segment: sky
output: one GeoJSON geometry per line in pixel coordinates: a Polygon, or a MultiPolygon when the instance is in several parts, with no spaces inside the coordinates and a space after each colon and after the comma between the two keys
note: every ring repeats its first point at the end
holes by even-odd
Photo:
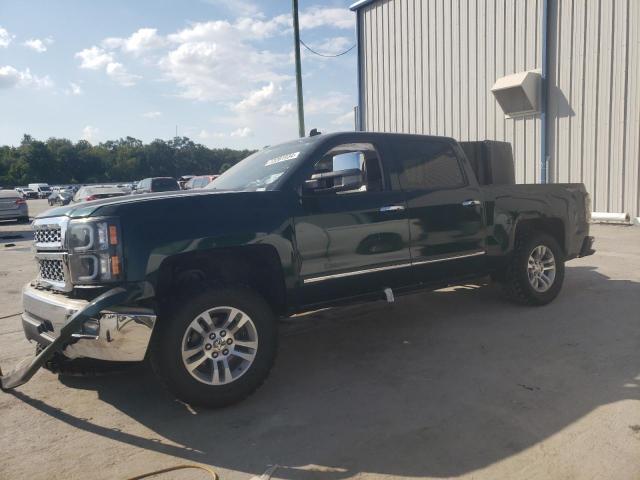
{"type": "MultiPolygon", "coordinates": [[[[91,0],[0,0],[0,145],[17,145],[25,133],[42,140],[52,137],[89,140],[92,144],[130,136],[149,142],[156,138],[171,139],[177,132],[209,147],[258,148],[294,138],[298,135],[290,0],[91,0]]],[[[322,58],[301,48],[306,130],[317,127],[321,132],[353,130],[353,111],[357,94],[356,49],[338,58],[322,58]]],[[[350,0],[300,0],[301,40],[323,54],[341,53],[355,44],[355,14],[349,10],[350,0]]]]}

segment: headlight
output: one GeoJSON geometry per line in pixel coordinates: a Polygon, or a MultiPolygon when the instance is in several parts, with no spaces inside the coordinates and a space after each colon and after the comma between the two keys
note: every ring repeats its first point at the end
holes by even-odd
{"type": "Polygon", "coordinates": [[[69,251],[69,263],[72,283],[77,285],[102,283],[123,280],[122,249],[122,242],[120,226],[116,218],[100,218],[102,219],[79,220],[70,221],[66,237],[69,251]]]}

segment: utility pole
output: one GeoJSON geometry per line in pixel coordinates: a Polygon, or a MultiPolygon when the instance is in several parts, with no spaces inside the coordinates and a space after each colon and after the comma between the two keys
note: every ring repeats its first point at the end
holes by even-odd
{"type": "Polygon", "coordinates": [[[298,14],[298,0],[292,0],[294,39],[295,62],[296,66],[296,78],[297,98],[298,120],[299,135],[301,138],[305,136],[304,111],[301,70],[300,43],[299,21],[298,14]]]}

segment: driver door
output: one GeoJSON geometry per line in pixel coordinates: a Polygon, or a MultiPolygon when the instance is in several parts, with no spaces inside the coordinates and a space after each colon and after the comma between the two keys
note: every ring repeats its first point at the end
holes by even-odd
{"type": "Polygon", "coordinates": [[[331,149],[315,165],[313,174],[306,181],[301,200],[301,214],[294,219],[297,246],[301,259],[301,300],[304,305],[320,304],[327,301],[380,292],[386,287],[397,288],[410,282],[409,226],[404,196],[401,191],[392,191],[389,187],[388,170],[376,147],[369,143],[340,145],[331,149]]]}

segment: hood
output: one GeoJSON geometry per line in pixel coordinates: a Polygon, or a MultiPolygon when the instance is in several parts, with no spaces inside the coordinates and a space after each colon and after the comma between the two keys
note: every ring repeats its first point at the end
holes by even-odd
{"type": "Polygon", "coordinates": [[[205,190],[191,190],[189,191],[176,191],[134,195],[129,195],[109,198],[86,202],[72,203],[66,206],[56,207],[41,213],[35,218],[42,218],[63,216],[67,216],[71,218],[83,218],[92,216],[97,211],[106,207],[113,207],[129,205],[147,202],[159,202],[176,200],[180,198],[209,196],[249,194],[254,195],[263,195],[270,192],[241,192],[227,191],[205,190]]]}

